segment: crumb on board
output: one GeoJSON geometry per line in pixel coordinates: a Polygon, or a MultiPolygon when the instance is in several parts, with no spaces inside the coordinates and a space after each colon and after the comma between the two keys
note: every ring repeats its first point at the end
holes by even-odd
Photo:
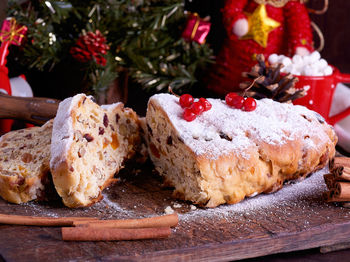
{"type": "Polygon", "coordinates": [[[175,203],[174,205],[173,203],[173,208],[180,208],[183,206],[179,203],[175,203]]]}
{"type": "Polygon", "coordinates": [[[169,206],[167,206],[164,210],[165,214],[173,214],[174,212],[174,210],[169,206]]]}

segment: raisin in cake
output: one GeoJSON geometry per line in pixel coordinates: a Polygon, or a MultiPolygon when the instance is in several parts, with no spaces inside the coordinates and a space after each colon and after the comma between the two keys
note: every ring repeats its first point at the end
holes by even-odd
{"type": "Polygon", "coordinates": [[[34,127],[10,132],[4,135],[0,139],[0,193],[1,197],[10,202],[18,204],[23,203],[43,197],[45,187],[49,182],[48,175],[50,171],[49,165],[50,159],[50,147],[53,119],[41,127],[34,127]]]}
{"type": "Polygon", "coordinates": [[[52,155],[50,165],[54,184],[58,193],[62,198],[65,205],[69,207],[76,207],[87,206],[101,199],[101,191],[114,181],[113,176],[121,168],[124,161],[129,158],[135,153],[135,149],[140,142],[139,121],[135,112],[130,109],[124,107],[122,103],[115,104],[101,107],[83,94],[79,94],[71,98],[66,99],[60,103],[56,117],[54,120],[51,153],[52,155]]]}
{"type": "Polygon", "coordinates": [[[214,207],[224,203],[232,204],[240,201],[249,196],[264,192],[273,192],[281,188],[284,181],[294,179],[303,178],[314,171],[325,166],[329,159],[334,156],[337,138],[332,128],[318,114],[303,107],[280,103],[267,99],[257,101],[257,109],[251,112],[247,112],[227,106],[225,101],[217,99],[208,99],[212,105],[212,109],[200,115],[192,122],[185,121],[182,116],[183,110],[179,105],[177,97],[167,94],[158,94],[150,98],[146,115],[149,149],[150,156],[157,170],[165,179],[166,184],[175,187],[174,196],[207,207],[214,207]]]}

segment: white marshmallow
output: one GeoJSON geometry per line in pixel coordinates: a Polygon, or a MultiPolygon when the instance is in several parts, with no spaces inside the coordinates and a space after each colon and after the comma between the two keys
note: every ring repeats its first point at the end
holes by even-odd
{"type": "Polygon", "coordinates": [[[324,72],[323,70],[324,75],[332,75],[333,74],[333,70],[331,66],[327,66],[324,70],[324,72]]]}
{"type": "Polygon", "coordinates": [[[268,59],[269,63],[271,64],[275,64],[279,62],[279,56],[276,54],[271,54],[268,59]]]}
{"type": "Polygon", "coordinates": [[[304,60],[304,65],[308,65],[311,64],[311,57],[309,56],[305,56],[303,60],[304,60]]]}
{"type": "Polygon", "coordinates": [[[303,63],[303,58],[299,55],[294,55],[292,59],[293,63],[298,65],[302,65],[303,63]]]}
{"type": "Polygon", "coordinates": [[[325,69],[328,65],[327,61],[324,59],[320,59],[318,62],[319,66],[321,69],[325,69]]]}
{"type": "Polygon", "coordinates": [[[312,66],[308,65],[306,66],[305,66],[303,70],[303,74],[301,75],[308,76],[314,76],[312,75],[316,74],[317,71],[312,66]]]}
{"type": "Polygon", "coordinates": [[[314,53],[311,53],[310,58],[310,62],[313,63],[317,61],[321,58],[320,53],[316,51],[312,52],[314,53]]]}
{"type": "Polygon", "coordinates": [[[283,55],[271,54],[268,61],[272,64],[278,63],[282,63],[284,65],[280,72],[287,73],[291,73],[295,75],[313,76],[330,75],[334,72],[331,67],[330,67],[325,59],[321,59],[320,53],[316,51],[309,55],[303,56],[298,55],[294,55],[292,59],[283,55]]]}
{"type": "Polygon", "coordinates": [[[287,58],[285,57],[287,56],[281,55],[279,57],[279,63],[282,63],[283,59],[287,58]]]}
{"type": "Polygon", "coordinates": [[[289,66],[284,66],[281,68],[281,72],[286,73],[288,73],[292,71],[293,70],[293,66],[291,65],[287,65],[289,66]]]}
{"type": "Polygon", "coordinates": [[[324,73],[320,71],[316,71],[316,73],[312,76],[324,76],[324,73]]]}
{"type": "Polygon", "coordinates": [[[300,76],[301,75],[301,71],[296,68],[293,69],[289,72],[294,75],[300,76]]]}
{"type": "Polygon", "coordinates": [[[284,66],[288,66],[288,65],[292,64],[292,60],[290,58],[286,57],[284,59],[283,57],[282,63],[284,66]]]}
{"type": "Polygon", "coordinates": [[[281,63],[282,59],[283,59],[283,55],[277,55],[277,59],[276,63],[281,63]]]}
{"type": "Polygon", "coordinates": [[[311,64],[311,66],[318,70],[321,70],[322,69],[321,65],[319,61],[314,62],[316,63],[311,64]]]}

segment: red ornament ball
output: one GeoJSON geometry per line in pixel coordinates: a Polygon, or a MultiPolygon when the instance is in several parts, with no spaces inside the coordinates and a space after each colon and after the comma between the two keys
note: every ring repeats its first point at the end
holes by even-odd
{"type": "Polygon", "coordinates": [[[256,109],[257,104],[255,99],[251,97],[250,97],[246,98],[246,99],[243,104],[243,110],[246,111],[252,111],[256,109]]]}
{"type": "Polygon", "coordinates": [[[226,95],[225,100],[227,104],[228,105],[237,109],[241,109],[243,107],[244,99],[243,97],[238,95],[235,93],[231,92],[226,95]]]}
{"type": "Polygon", "coordinates": [[[204,107],[204,111],[207,111],[211,109],[212,107],[211,103],[206,99],[204,98],[200,98],[199,101],[203,106],[204,107]]]}
{"type": "Polygon", "coordinates": [[[194,100],[194,98],[189,94],[184,94],[180,96],[179,102],[182,108],[186,108],[191,106],[193,104],[194,100]]]}
{"type": "Polygon", "coordinates": [[[184,112],[183,113],[183,117],[186,121],[190,122],[196,119],[197,115],[190,109],[189,108],[185,108],[184,112]]]}

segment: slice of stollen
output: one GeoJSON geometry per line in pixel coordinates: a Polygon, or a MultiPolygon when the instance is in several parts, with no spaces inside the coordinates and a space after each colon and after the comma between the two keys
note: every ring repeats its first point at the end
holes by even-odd
{"type": "Polygon", "coordinates": [[[7,201],[18,204],[37,199],[44,198],[45,188],[50,182],[49,176],[50,146],[53,119],[51,120],[41,127],[34,127],[10,132],[4,135],[0,139],[0,196],[7,201]]]}
{"type": "Polygon", "coordinates": [[[60,103],[56,117],[54,120],[51,150],[51,156],[50,166],[55,187],[58,193],[62,198],[65,205],[69,207],[77,207],[88,206],[102,199],[101,191],[114,181],[114,174],[119,171],[125,160],[133,156],[136,148],[140,142],[140,129],[138,117],[134,111],[124,107],[122,103],[105,106],[100,107],[84,94],[80,94],[66,99],[60,103]]]}

